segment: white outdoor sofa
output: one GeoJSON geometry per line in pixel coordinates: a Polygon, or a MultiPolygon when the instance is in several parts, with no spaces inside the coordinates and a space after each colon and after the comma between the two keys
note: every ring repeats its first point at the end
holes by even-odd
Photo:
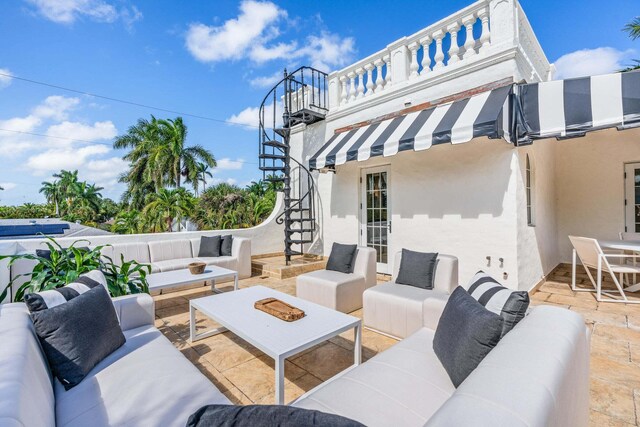
{"type": "Polygon", "coordinates": [[[230,404],[229,400],[187,359],[171,343],[154,325],[154,301],[149,295],[140,294],[113,299],[113,302],[126,340],[125,344],[97,365],[80,384],[68,391],[50,374],[46,358],[43,354],[26,307],[23,303],[0,305],[0,405],[0,426],[26,426],[51,427],[136,425],[157,426],[184,426],[192,413],[206,404],[230,404]]]}
{"type": "MultiPolygon", "coordinates": [[[[296,401],[294,406],[338,414],[358,421],[370,427],[397,426],[409,427],[418,426],[441,427],[461,426],[492,427],[586,427],[589,421],[589,334],[581,315],[565,309],[548,306],[540,306],[535,308],[507,334],[456,390],[447,373],[433,350],[434,329],[429,326],[420,329],[409,337],[364,363],[319,386],[296,401]]],[[[433,325],[433,317],[429,314],[424,317],[424,325],[433,325]]]]}
{"type": "MultiPolygon", "coordinates": [[[[232,255],[216,257],[198,257],[200,242],[200,238],[188,239],[181,239],[146,242],[116,243],[106,246],[102,250],[103,256],[111,258],[115,264],[120,265],[123,256],[125,261],[135,260],[140,263],[149,264],[153,273],[187,268],[190,263],[197,261],[226,268],[238,272],[238,279],[251,277],[251,240],[247,238],[234,237],[232,244],[232,255]]],[[[28,260],[20,260],[11,266],[11,275],[14,279],[19,274],[31,273],[35,262],[28,260]]],[[[14,289],[28,279],[23,277],[15,282],[14,289]]],[[[43,249],[47,248],[43,244],[43,249]]]]}
{"type": "Polygon", "coordinates": [[[449,296],[458,285],[458,259],[452,255],[438,254],[435,270],[434,285],[433,291],[412,286],[397,284],[395,281],[397,277],[401,261],[401,252],[398,252],[395,257],[393,277],[391,281],[373,287],[366,290],[363,295],[363,318],[364,326],[368,328],[396,338],[405,338],[424,326],[435,329],[449,296]]]}
{"type": "Polygon", "coordinates": [[[319,270],[299,275],[296,282],[296,293],[297,297],[310,301],[341,312],[348,313],[360,309],[362,305],[363,292],[376,284],[376,251],[372,248],[359,246],[356,250],[354,267],[352,273],[345,273],[329,270],[319,270]]]}

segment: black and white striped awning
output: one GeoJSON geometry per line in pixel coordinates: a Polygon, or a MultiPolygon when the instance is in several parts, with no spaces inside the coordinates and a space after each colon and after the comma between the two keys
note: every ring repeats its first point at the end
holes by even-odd
{"type": "Polygon", "coordinates": [[[310,168],[318,170],[326,167],[340,165],[353,160],[363,161],[376,156],[392,156],[401,151],[411,150],[418,151],[425,150],[434,145],[448,143],[456,144],[468,142],[474,138],[484,136],[491,138],[504,138],[510,140],[510,123],[509,102],[512,86],[507,86],[478,94],[468,98],[366,125],[361,127],[334,134],[326,143],[309,161],[310,168]]]}
{"type": "Polygon", "coordinates": [[[640,71],[629,72],[522,85],[518,86],[518,144],[526,144],[538,139],[553,137],[566,138],[584,136],[586,132],[613,127],[624,128],[640,126],[640,71]]]}

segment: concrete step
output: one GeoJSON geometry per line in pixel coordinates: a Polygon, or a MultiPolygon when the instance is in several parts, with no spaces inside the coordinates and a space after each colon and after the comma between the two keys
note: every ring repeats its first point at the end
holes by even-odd
{"type": "Polygon", "coordinates": [[[325,268],[327,260],[320,256],[307,255],[294,257],[290,265],[286,265],[284,254],[271,254],[260,256],[256,256],[252,257],[252,274],[255,276],[265,276],[277,279],[285,279],[297,276],[301,274],[325,268]]]}

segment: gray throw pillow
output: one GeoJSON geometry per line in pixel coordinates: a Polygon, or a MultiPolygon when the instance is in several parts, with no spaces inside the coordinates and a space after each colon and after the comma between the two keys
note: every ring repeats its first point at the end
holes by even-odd
{"type": "Polygon", "coordinates": [[[438,253],[424,253],[403,249],[401,259],[398,275],[396,279],[396,283],[406,285],[427,289],[433,289],[438,253]]]}
{"type": "Polygon", "coordinates": [[[332,250],[326,266],[326,270],[336,271],[344,273],[353,273],[355,257],[357,249],[357,245],[348,245],[337,243],[333,243],[332,250]]]}
{"type": "Polygon", "coordinates": [[[500,341],[504,319],[498,315],[487,310],[472,297],[461,287],[457,287],[450,296],[438,324],[433,341],[433,350],[447,372],[456,389],[500,341]]]}
{"type": "Polygon", "coordinates": [[[226,235],[221,237],[222,241],[221,242],[221,256],[231,256],[232,254],[233,235],[226,235]]]}
{"type": "Polygon", "coordinates": [[[529,306],[530,300],[528,292],[524,291],[514,291],[503,286],[490,276],[482,271],[479,271],[471,280],[468,289],[469,294],[488,310],[501,316],[504,320],[502,335],[503,336],[513,328],[519,321],[523,319],[529,306]]]}
{"type": "Polygon", "coordinates": [[[107,282],[103,273],[99,270],[94,270],[81,275],[73,282],[63,287],[32,293],[25,295],[24,300],[27,307],[31,313],[53,307],[64,303],[97,286],[102,286],[107,290],[107,282]]]}
{"type": "Polygon", "coordinates": [[[102,360],[125,343],[125,338],[120,327],[113,304],[104,286],[97,286],[60,305],[36,312],[30,315],[43,350],[46,356],[53,374],[62,384],[66,391],[79,384],[90,371],[102,360]]]}
{"type": "Polygon", "coordinates": [[[222,241],[221,236],[212,236],[214,237],[201,236],[200,246],[198,256],[201,257],[219,257],[221,254],[221,245],[222,241]]]}
{"type": "Polygon", "coordinates": [[[283,405],[249,405],[245,406],[227,405],[207,405],[192,414],[187,422],[186,427],[272,427],[277,426],[284,427],[313,426],[352,427],[365,427],[361,423],[338,415],[312,410],[283,405]]]}

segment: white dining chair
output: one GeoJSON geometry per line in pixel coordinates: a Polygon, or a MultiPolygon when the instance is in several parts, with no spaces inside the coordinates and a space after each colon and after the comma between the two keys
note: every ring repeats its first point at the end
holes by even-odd
{"type": "Polygon", "coordinates": [[[633,255],[617,253],[605,253],[596,239],[582,237],[568,236],[573,246],[572,279],[572,290],[577,291],[593,291],[589,289],[581,289],[576,287],[576,278],[577,260],[579,259],[585,270],[596,292],[596,301],[607,302],[640,303],[640,300],[629,300],[627,297],[623,288],[623,277],[627,274],[640,274],[640,267],[624,263],[629,259],[640,258],[640,255],[633,255]],[[604,272],[611,276],[620,296],[602,290],[602,281],[604,272]],[[597,277],[595,280],[590,269],[595,269],[597,273],[597,277]],[[610,262],[608,259],[617,260],[617,262],[610,262]],[[603,295],[609,299],[602,299],[603,295]]]}

